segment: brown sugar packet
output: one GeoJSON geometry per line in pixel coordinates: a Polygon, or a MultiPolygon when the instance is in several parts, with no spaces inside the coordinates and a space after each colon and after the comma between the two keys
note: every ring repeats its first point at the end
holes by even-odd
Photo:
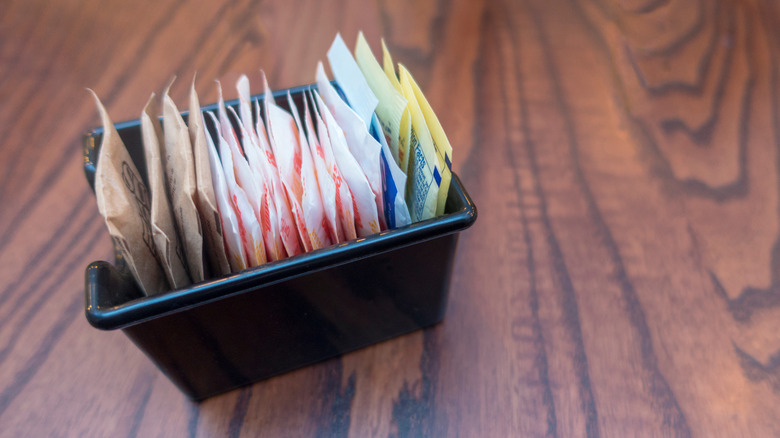
{"type": "Polygon", "coordinates": [[[208,144],[205,136],[203,116],[195,86],[195,78],[193,78],[190,94],[189,115],[188,124],[194,159],[196,180],[196,195],[195,200],[202,228],[205,252],[213,276],[228,275],[231,271],[225,250],[223,232],[215,195],[209,159],[208,144]]]}
{"type": "Polygon", "coordinates": [[[158,254],[160,263],[171,287],[175,289],[183,288],[192,283],[186,267],[186,262],[165,187],[165,177],[161,160],[160,146],[161,128],[157,115],[159,114],[154,92],[142,112],[140,117],[143,144],[147,167],[147,173],[151,198],[151,223],[153,238],[158,254]]]}
{"type": "Polygon", "coordinates": [[[191,279],[196,283],[205,280],[203,258],[203,240],[200,221],[195,203],[196,193],[195,168],[192,150],[188,128],[184,122],[178,109],[169,95],[171,83],[166,88],[162,98],[163,106],[163,121],[164,147],[163,162],[168,183],[167,187],[184,250],[191,279]]]}
{"type": "Polygon", "coordinates": [[[158,261],[150,223],[150,200],[147,188],[100,100],[93,91],[89,90],[95,100],[104,128],[95,177],[95,190],[98,208],[105,220],[111,236],[139,286],[146,295],[154,295],[168,290],[167,281],[158,261]]]}

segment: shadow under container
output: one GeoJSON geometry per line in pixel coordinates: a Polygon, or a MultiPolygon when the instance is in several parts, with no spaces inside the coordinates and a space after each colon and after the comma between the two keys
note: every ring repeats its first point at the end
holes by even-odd
{"type": "MultiPolygon", "coordinates": [[[[85,311],[87,319],[94,327],[105,330],[121,329],[156,365],[166,376],[190,398],[198,400],[336,356],[437,323],[443,318],[459,233],[473,224],[478,211],[457,176],[453,175],[443,216],[325,248],[154,296],[144,296],[132,278],[120,255],[116,253],[116,266],[104,261],[94,262],[87,267],[85,277],[85,311]]],[[[139,120],[117,124],[116,128],[141,174],[146,179],[146,172],[139,120]]],[[[90,131],[85,137],[83,154],[87,179],[94,190],[94,175],[103,128],[90,131]]],[[[317,87],[309,85],[275,93],[277,103],[286,108],[286,93],[290,92],[299,107],[304,91],[317,87]]],[[[202,109],[214,110],[215,104],[202,109]]]]}

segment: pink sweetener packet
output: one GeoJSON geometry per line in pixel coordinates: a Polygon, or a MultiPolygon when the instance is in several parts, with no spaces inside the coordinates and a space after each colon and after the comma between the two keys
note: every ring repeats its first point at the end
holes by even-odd
{"type": "Polygon", "coordinates": [[[301,182],[301,159],[299,134],[293,117],[275,103],[267,81],[265,81],[265,112],[267,131],[270,145],[275,157],[282,187],[290,205],[298,235],[305,251],[311,251],[312,247],[303,215],[302,201],[303,189],[301,182]]]}
{"type": "MultiPolygon", "coordinates": [[[[210,169],[213,177],[214,190],[223,233],[225,251],[232,271],[236,272],[245,269],[249,266],[244,250],[239,223],[231,198],[225,174],[213,140],[204,122],[203,128],[206,136],[210,169]]],[[[216,124],[216,119],[212,114],[208,113],[216,124]]],[[[217,124],[217,128],[216,131],[220,131],[217,124]]]]}
{"type": "Polygon", "coordinates": [[[338,124],[319,94],[315,92],[314,94],[319,111],[325,124],[332,148],[335,161],[352,194],[354,211],[355,228],[359,237],[365,237],[380,232],[380,228],[377,209],[375,201],[375,195],[362,170],[347,146],[343,130],[338,124]]]}
{"type": "MultiPolygon", "coordinates": [[[[287,255],[279,227],[278,213],[268,173],[272,171],[263,161],[265,154],[259,144],[260,140],[252,121],[248,78],[242,75],[237,84],[239,96],[239,107],[240,121],[239,125],[241,132],[243,149],[250,168],[259,186],[260,192],[260,217],[261,229],[268,259],[274,261],[284,259],[287,255]]],[[[265,136],[264,130],[261,135],[265,136]]]]}
{"type": "MultiPolygon", "coordinates": [[[[218,137],[220,157],[230,197],[237,219],[239,231],[244,251],[249,267],[254,267],[264,264],[267,260],[259,222],[254,212],[245,192],[237,183],[231,147],[221,133],[226,131],[222,125],[218,137]]],[[[212,113],[208,112],[216,126],[221,124],[212,113]]]]}
{"type": "Polygon", "coordinates": [[[322,157],[334,182],[336,193],[335,199],[339,225],[345,240],[352,240],[357,238],[357,232],[355,222],[355,213],[354,200],[350,189],[339,168],[333,153],[331,142],[327,127],[322,117],[319,112],[314,93],[310,93],[312,104],[312,112],[316,120],[317,125],[318,139],[321,146],[322,157]]]}
{"type": "MultiPolygon", "coordinates": [[[[273,197],[274,204],[276,208],[279,231],[284,247],[288,256],[293,256],[304,252],[297,234],[297,229],[293,217],[289,201],[285,195],[279,175],[274,154],[270,146],[269,137],[262,118],[258,116],[257,120],[256,131],[258,135],[260,148],[262,153],[259,155],[260,161],[265,170],[265,174],[269,182],[269,190],[273,197]]],[[[260,114],[259,103],[256,102],[256,114],[260,114]]]]}
{"type": "Polygon", "coordinates": [[[307,134],[300,120],[300,115],[288,91],[287,97],[288,103],[299,134],[300,143],[301,169],[300,175],[303,192],[301,201],[304,219],[312,246],[312,250],[332,245],[335,241],[331,235],[325,214],[318,181],[315,175],[313,160],[307,134]]]}
{"type": "MultiPolygon", "coordinates": [[[[339,212],[337,206],[337,189],[333,177],[329,171],[325,159],[324,151],[317,134],[314,129],[314,126],[309,105],[309,93],[304,96],[304,121],[306,128],[310,150],[314,167],[314,172],[317,179],[320,191],[324,214],[327,221],[327,225],[335,244],[345,241],[345,236],[343,228],[339,222],[339,212]]],[[[348,191],[348,188],[344,187],[347,196],[351,197],[348,191]]],[[[351,206],[351,202],[347,203],[351,206]]]]}

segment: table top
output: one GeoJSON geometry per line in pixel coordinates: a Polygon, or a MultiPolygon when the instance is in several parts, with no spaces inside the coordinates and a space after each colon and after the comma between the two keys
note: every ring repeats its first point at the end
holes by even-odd
{"type": "Polygon", "coordinates": [[[780,7],[767,0],[717,2],[569,0],[394,2],[327,1],[133,2],[14,0],[0,8],[0,353],[0,436],[672,436],[779,436],[780,430],[780,110],[780,7]],[[84,268],[93,260],[112,259],[111,241],[82,171],[80,135],[100,122],[86,86],[100,94],[114,121],[137,118],[151,92],[160,92],[173,75],[172,99],[186,108],[189,82],[196,70],[201,102],[216,101],[215,78],[230,83],[263,67],[275,89],[311,83],[336,31],[351,45],[362,28],[376,53],[383,35],[396,60],[409,67],[437,113],[454,147],[454,166],[481,211],[477,223],[461,236],[445,320],[438,325],[197,403],[189,402],[122,333],[94,330],[84,318],[84,268]]]}

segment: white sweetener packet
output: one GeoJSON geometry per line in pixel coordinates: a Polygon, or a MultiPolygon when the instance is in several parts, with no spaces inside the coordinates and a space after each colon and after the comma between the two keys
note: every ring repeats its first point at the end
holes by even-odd
{"type": "Polygon", "coordinates": [[[214,179],[211,169],[208,146],[204,124],[203,114],[200,105],[198,96],[194,86],[195,78],[193,77],[190,92],[190,102],[188,124],[193,152],[196,180],[196,204],[200,219],[203,234],[204,250],[212,276],[220,276],[229,274],[231,270],[225,247],[222,222],[219,213],[214,187],[214,179]]]}
{"type": "Polygon", "coordinates": [[[382,193],[384,218],[388,228],[394,228],[410,224],[411,220],[405,198],[406,174],[399,167],[392,154],[375,112],[379,101],[370,87],[363,73],[339,34],[338,33],[328,52],[328,59],[336,80],[347,99],[348,103],[363,122],[366,129],[375,141],[381,145],[380,163],[382,172],[382,193]]]}
{"type": "Polygon", "coordinates": [[[290,204],[300,240],[306,252],[311,251],[312,247],[303,213],[303,209],[301,205],[303,194],[300,171],[301,162],[299,138],[298,132],[295,122],[290,114],[276,105],[266,80],[265,84],[265,96],[264,100],[267,131],[270,145],[276,159],[280,178],[284,192],[290,204]]]}
{"type": "MultiPolygon", "coordinates": [[[[252,123],[249,89],[249,85],[247,77],[242,75],[237,84],[239,95],[239,110],[241,117],[239,126],[241,130],[243,147],[249,166],[258,184],[261,195],[258,201],[260,205],[260,220],[266,252],[269,261],[276,261],[286,257],[286,253],[279,228],[279,222],[270,180],[267,174],[270,170],[262,162],[265,153],[259,145],[259,137],[252,123]]],[[[261,135],[265,136],[264,130],[261,135]]]]}
{"type": "MultiPolygon", "coordinates": [[[[314,94],[318,109],[325,125],[335,161],[348,186],[353,198],[355,228],[358,236],[363,237],[380,232],[380,228],[374,194],[360,166],[353,156],[348,148],[344,132],[320,96],[316,91],[314,94]]],[[[320,135],[324,131],[320,129],[320,135]]]]}
{"type": "Polygon", "coordinates": [[[359,165],[368,182],[373,193],[380,226],[384,225],[384,210],[382,188],[382,180],[380,163],[381,145],[370,135],[361,119],[341,98],[328,80],[321,62],[317,66],[316,78],[319,94],[343,132],[348,149],[359,165]]]}
{"type": "MultiPolygon", "coordinates": [[[[238,218],[233,207],[224,171],[213,140],[204,123],[204,133],[207,141],[208,157],[214,185],[215,197],[223,231],[224,245],[226,253],[232,272],[236,272],[247,268],[248,264],[243,246],[238,218]]],[[[213,114],[209,113],[215,125],[215,131],[219,132],[219,125],[213,114]]]]}
{"type": "MultiPolygon", "coordinates": [[[[305,108],[304,117],[304,121],[308,135],[308,142],[310,147],[315,174],[319,185],[323,208],[329,230],[334,243],[339,243],[345,240],[345,234],[339,218],[342,203],[337,197],[337,188],[333,176],[329,170],[325,158],[324,150],[315,131],[309,106],[309,93],[304,96],[304,104],[305,108]]],[[[342,191],[346,193],[346,197],[349,207],[352,207],[351,195],[345,185],[342,191]]],[[[354,223],[351,228],[354,234],[354,223]]]]}
{"type": "MultiPolygon", "coordinates": [[[[231,148],[223,134],[227,130],[210,111],[209,115],[213,120],[214,124],[220,128],[217,136],[222,167],[224,172],[228,190],[237,219],[239,232],[242,244],[249,267],[253,267],[261,265],[267,261],[260,226],[245,192],[237,183],[231,148]]],[[[232,125],[228,128],[232,131],[232,125]]]]}
{"type": "Polygon", "coordinates": [[[304,218],[313,250],[332,245],[334,239],[328,230],[328,226],[324,211],[319,185],[315,173],[311,149],[296,106],[288,91],[287,97],[288,103],[299,133],[300,144],[301,166],[300,172],[302,188],[302,205],[304,218]]]}

